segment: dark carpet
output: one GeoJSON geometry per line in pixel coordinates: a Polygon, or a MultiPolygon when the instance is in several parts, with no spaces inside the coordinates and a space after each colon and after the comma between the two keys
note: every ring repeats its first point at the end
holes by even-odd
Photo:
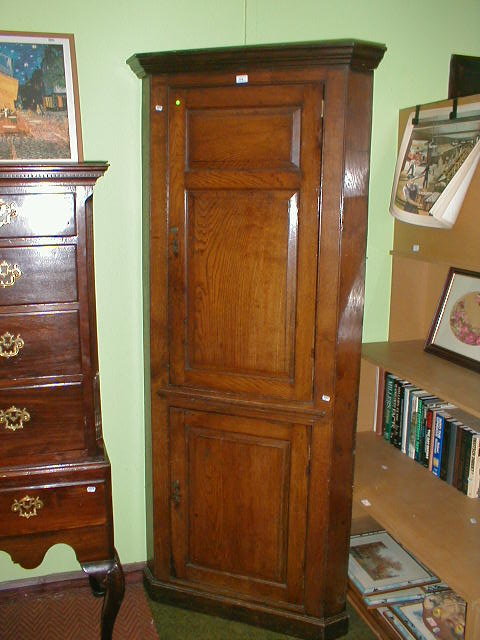
{"type": "MultiPolygon", "coordinates": [[[[102,599],[93,597],[90,588],[86,585],[35,593],[18,590],[0,599],[0,640],[100,640],[100,618],[102,599]]],[[[296,640],[292,637],[245,624],[186,610],[149,600],[141,582],[127,582],[125,596],[114,629],[113,640],[296,640]]],[[[348,640],[375,640],[375,636],[350,607],[350,632],[342,638],[348,640]]]]}
{"type": "MultiPolygon", "coordinates": [[[[150,600],[150,604],[160,640],[299,640],[294,637],[270,631],[242,623],[227,620],[158,603],[150,600]]],[[[341,637],[346,640],[376,640],[376,637],[350,606],[347,606],[350,618],[349,633],[341,637]]]]}
{"type": "MultiPolygon", "coordinates": [[[[100,640],[100,616],[103,599],[93,597],[88,585],[56,591],[51,591],[38,595],[19,592],[13,596],[0,600],[0,640],[100,640]]],[[[158,640],[152,615],[141,583],[127,584],[124,600],[115,624],[113,640],[158,640]]]]}

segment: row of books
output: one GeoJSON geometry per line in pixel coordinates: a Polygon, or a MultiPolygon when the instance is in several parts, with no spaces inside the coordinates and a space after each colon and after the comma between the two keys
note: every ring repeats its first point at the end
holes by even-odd
{"type": "Polygon", "coordinates": [[[388,638],[397,638],[401,640],[464,640],[466,613],[466,603],[461,597],[402,546],[385,529],[351,536],[350,542],[349,572],[349,593],[354,603],[360,603],[363,610],[368,609],[368,617],[376,619],[382,629],[387,629],[388,638]]]}
{"type": "Polygon", "coordinates": [[[389,442],[411,458],[430,470],[434,475],[445,481],[472,498],[478,498],[480,489],[480,419],[469,414],[450,403],[389,372],[383,372],[379,381],[377,400],[377,411],[376,430],[389,442]]]}

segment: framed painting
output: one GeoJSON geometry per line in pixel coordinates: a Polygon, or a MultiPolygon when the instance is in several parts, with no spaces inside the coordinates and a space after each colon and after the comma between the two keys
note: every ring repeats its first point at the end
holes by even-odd
{"type": "Polygon", "coordinates": [[[431,105],[421,110],[417,121],[416,111],[412,110],[407,120],[398,153],[390,202],[390,214],[402,222],[427,227],[448,229],[454,226],[470,183],[480,160],[480,101],[458,105],[456,118],[450,119],[451,107],[431,105]]]}
{"type": "Polygon", "coordinates": [[[439,302],[425,346],[425,351],[429,352],[476,371],[480,371],[480,273],[459,268],[451,267],[439,302]]]}
{"type": "Polygon", "coordinates": [[[78,161],[83,159],[74,39],[72,34],[44,34],[0,32],[0,163],[78,161]]]}
{"type": "Polygon", "coordinates": [[[448,98],[454,98],[476,94],[480,94],[480,57],[451,54],[450,67],[448,94],[448,98]]]}
{"type": "Polygon", "coordinates": [[[417,560],[410,554],[385,531],[378,531],[350,536],[350,546],[348,576],[352,583],[363,597],[371,594],[392,591],[412,586],[439,582],[439,578],[417,560]]]}

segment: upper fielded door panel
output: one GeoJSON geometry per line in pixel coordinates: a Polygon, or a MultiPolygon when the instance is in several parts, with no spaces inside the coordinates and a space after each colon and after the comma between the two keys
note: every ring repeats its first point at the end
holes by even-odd
{"type": "Polygon", "coordinates": [[[170,90],[169,101],[169,250],[170,324],[172,340],[170,367],[171,383],[236,393],[258,394],[305,402],[312,401],[313,359],[319,211],[320,142],[322,89],[320,85],[297,85],[170,90]]]}

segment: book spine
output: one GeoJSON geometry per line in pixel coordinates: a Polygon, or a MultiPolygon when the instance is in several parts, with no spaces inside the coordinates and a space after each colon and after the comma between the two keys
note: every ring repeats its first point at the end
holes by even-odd
{"type": "Polygon", "coordinates": [[[467,496],[472,498],[476,498],[478,493],[478,488],[476,485],[476,478],[475,473],[476,467],[476,463],[478,459],[479,447],[480,434],[476,433],[473,434],[471,451],[470,460],[470,464],[468,481],[467,492],[467,496]]]}
{"type": "Polygon", "coordinates": [[[444,415],[437,413],[435,421],[435,426],[434,445],[432,467],[432,471],[438,478],[440,475],[440,468],[443,436],[444,415]]]}
{"type": "Polygon", "coordinates": [[[386,373],[384,369],[380,367],[377,367],[376,391],[375,404],[374,426],[374,430],[377,435],[383,435],[384,421],[385,397],[385,383],[386,373]]]}
{"type": "Polygon", "coordinates": [[[433,407],[428,407],[425,416],[425,446],[423,452],[423,460],[422,462],[424,467],[429,467],[431,458],[430,453],[432,449],[433,443],[433,414],[434,410],[433,407]]]}
{"type": "Polygon", "coordinates": [[[462,474],[462,469],[464,464],[465,458],[466,429],[465,425],[461,424],[457,432],[457,441],[455,459],[454,471],[452,485],[459,490],[461,490],[462,474]]]}
{"type": "Polygon", "coordinates": [[[423,466],[428,467],[428,456],[430,444],[430,436],[428,436],[429,440],[427,443],[427,413],[429,408],[439,402],[439,398],[432,396],[427,396],[423,399],[422,406],[422,412],[420,418],[419,450],[418,456],[418,460],[423,466]]]}
{"type": "Polygon", "coordinates": [[[386,376],[385,384],[384,423],[383,433],[385,440],[389,441],[390,437],[392,421],[392,409],[394,386],[394,376],[389,373],[386,376]]]}
{"type": "Polygon", "coordinates": [[[458,421],[452,420],[451,424],[450,439],[450,447],[447,465],[446,483],[453,484],[453,479],[455,459],[457,447],[457,434],[459,423],[458,421]]]}
{"type": "Polygon", "coordinates": [[[465,452],[462,469],[462,477],[461,490],[466,496],[468,492],[468,481],[470,470],[470,462],[472,445],[473,437],[473,431],[466,426],[465,435],[465,452]]]}
{"type": "Polygon", "coordinates": [[[442,480],[446,481],[447,477],[448,461],[450,452],[450,448],[451,426],[452,420],[447,417],[444,420],[443,435],[443,439],[441,455],[440,462],[440,472],[439,476],[442,480]]]}
{"type": "Polygon", "coordinates": [[[404,406],[405,390],[405,386],[409,383],[405,381],[399,381],[398,386],[398,395],[397,406],[396,419],[395,426],[392,425],[392,443],[396,448],[401,448],[402,441],[403,421],[404,406]]]}
{"type": "Polygon", "coordinates": [[[480,435],[477,431],[476,439],[477,437],[477,453],[474,464],[474,475],[472,493],[471,497],[476,498],[480,498],[480,435]]]}
{"type": "Polygon", "coordinates": [[[409,433],[411,417],[412,407],[412,399],[413,397],[412,392],[418,389],[412,385],[407,385],[405,389],[404,398],[403,411],[402,426],[401,449],[403,453],[408,455],[408,451],[409,433]]]}
{"type": "Polygon", "coordinates": [[[416,432],[417,416],[418,402],[419,398],[417,393],[414,393],[412,398],[411,415],[409,428],[408,447],[408,456],[413,459],[415,458],[415,446],[416,432]]]}
{"type": "Polygon", "coordinates": [[[422,432],[423,425],[424,407],[424,401],[420,396],[418,400],[417,415],[416,427],[415,442],[415,459],[417,462],[421,462],[421,453],[423,448],[423,444],[424,438],[422,432]]]}
{"type": "Polygon", "coordinates": [[[429,451],[429,458],[428,469],[432,472],[433,460],[434,447],[435,435],[435,427],[436,417],[438,410],[437,406],[432,409],[431,416],[432,425],[431,428],[431,439],[429,451]]]}
{"type": "Polygon", "coordinates": [[[398,379],[394,381],[394,386],[392,406],[392,417],[390,435],[390,443],[393,444],[397,441],[398,428],[398,423],[400,407],[400,395],[401,391],[400,386],[400,382],[398,379]]]}

